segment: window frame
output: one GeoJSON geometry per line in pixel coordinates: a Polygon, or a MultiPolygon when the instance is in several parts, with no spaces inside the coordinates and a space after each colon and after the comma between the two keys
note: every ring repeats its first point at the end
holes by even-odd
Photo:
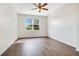
{"type": "Polygon", "coordinates": [[[32,21],[32,30],[28,29],[27,28],[26,24],[24,24],[26,30],[28,31],[39,31],[40,29],[40,21],[39,18],[30,18],[25,18],[24,21],[28,19],[31,19],[32,21]],[[34,23],[35,19],[38,19],[39,23],[37,24],[35,24],[36,25],[38,25],[39,27],[39,29],[37,30],[34,29],[34,24],[34,23]]]}

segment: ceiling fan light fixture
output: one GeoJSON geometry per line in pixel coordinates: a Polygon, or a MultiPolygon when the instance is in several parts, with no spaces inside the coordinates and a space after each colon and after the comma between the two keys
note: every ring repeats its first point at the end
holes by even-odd
{"type": "Polygon", "coordinates": [[[38,9],[39,14],[42,10],[44,10],[48,11],[48,9],[44,7],[47,6],[47,3],[41,4],[43,3],[37,3],[39,4],[33,3],[34,6],[36,6],[36,8],[31,9],[34,10],[38,9]]]}

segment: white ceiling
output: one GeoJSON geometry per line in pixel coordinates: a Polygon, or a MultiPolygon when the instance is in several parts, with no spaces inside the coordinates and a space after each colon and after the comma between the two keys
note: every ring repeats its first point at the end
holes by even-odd
{"type": "Polygon", "coordinates": [[[48,11],[44,11],[44,10],[40,13],[39,14],[38,10],[32,10],[30,9],[37,7],[35,6],[31,3],[15,3],[13,4],[12,4],[16,10],[18,14],[24,14],[37,15],[47,16],[48,15],[52,12],[53,12],[59,8],[60,8],[66,4],[67,3],[48,3],[48,5],[44,7],[48,8],[48,11]]]}

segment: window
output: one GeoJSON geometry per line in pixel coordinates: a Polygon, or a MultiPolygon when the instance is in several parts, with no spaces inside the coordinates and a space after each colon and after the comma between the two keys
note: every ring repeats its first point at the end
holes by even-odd
{"type": "Polygon", "coordinates": [[[35,19],[28,18],[24,19],[24,21],[26,30],[39,30],[39,19],[35,19]]]}

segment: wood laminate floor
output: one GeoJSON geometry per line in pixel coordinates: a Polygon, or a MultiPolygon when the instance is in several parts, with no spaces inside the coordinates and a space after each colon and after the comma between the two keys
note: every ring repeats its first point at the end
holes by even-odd
{"type": "Polygon", "coordinates": [[[78,56],[79,54],[79,53],[74,50],[76,49],[72,47],[60,42],[53,39],[47,38],[32,38],[30,39],[21,39],[17,40],[14,44],[3,53],[2,56],[78,56]]]}

